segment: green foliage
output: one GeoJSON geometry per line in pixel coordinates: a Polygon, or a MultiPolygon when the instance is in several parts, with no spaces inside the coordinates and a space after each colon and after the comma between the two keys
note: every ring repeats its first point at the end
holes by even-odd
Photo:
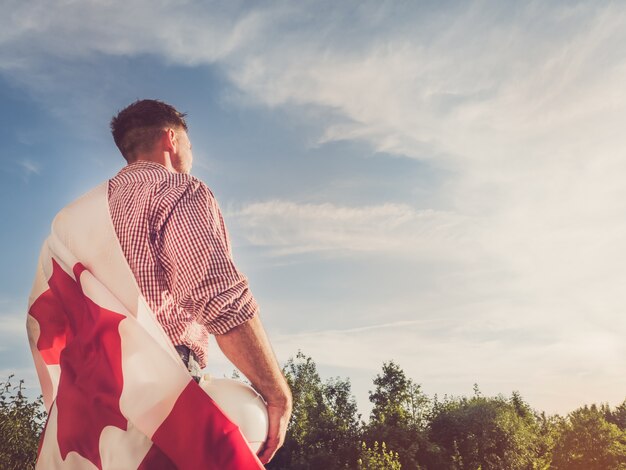
{"type": "MultiPolygon", "coordinates": [[[[535,413],[516,391],[509,397],[484,397],[475,384],[473,397],[429,399],[415,382],[393,361],[384,363],[381,371],[373,380],[374,389],[370,393],[372,409],[368,423],[361,422],[349,379],[333,378],[322,382],[314,360],[300,352],[282,369],[293,392],[294,406],[285,444],[266,468],[276,470],[323,470],[348,469],[371,470],[470,470],[508,469],[513,470],[626,470],[626,401],[612,409],[607,405],[583,407],[571,413],[565,418],[535,413]]],[[[23,381],[13,386],[10,375],[8,382],[0,382],[0,470],[34,469],[39,437],[45,415],[40,397],[31,402],[23,395],[23,381]]]]}
{"type": "Polygon", "coordinates": [[[626,399],[624,401],[613,410],[612,410],[606,405],[601,405],[601,410],[605,417],[606,421],[614,424],[620,428],[621,430],[626,431],[626,399]]]}
{"type": "Polygon", "coordinates": [[[554,446],[560,435],[560,430],[564,419],[559,416],[548,416],[543,412],[536,416],[537,428],[536,455],[536,468],[540,470],[546,470],[551,468],[551,464],[554,446]]]}
{"type": "Polygon", "coordinates": [[[41,397],[39,397],[33,401],[29,401],[23,393],[23,379],[16,386],[11,383],[13,375],[9,375],[7,382],[0,382],[0,468],[7,470],[25,470],[34,468],[38,447],[38,439],[42,429],[45,414],[41,397]]]}
{"type": "Polygon", "coordinates": [[[490,398],[483,397],[479,392],[470,398],[447,399],[435,407],[430,424],[429,439],[433,447],[426,458],[429,468],[466,469],[474,469],[491,470],[507,468],[512,469],[532,469],[538,466],[537,438],[538,426],[532,411],[519,395],[515,394],[508,400],[502,397],[490,398]]]}
{"type": "Polygon", "coordinates": [[[401,464],[399,460],[398,454],[392,451],[387,451],[384,441],[380,447],[377,441],[375,441],[372,448],[368,448],[365,442],[362,443],[361,453],[357,462],[358,470],[401,470],[401,464]]]}
{"type": "MultiPolygon", "coordinates": [[[[560,434],[553,451],[552,468],[556,470],[603,470],[626,469],[626,431],[615,424],[606,420],[607,409],[600,409],[594,405],[590,407],[585,406],[570,413],[567,418],[561,425],[560,434]]],[[[618,407],[615,414],[619,416],[623,409],[618,407]]]]}
{"type": "Polygon", "coordinates": [[[373,406],[370,419],[372,423],[388,425],[404,425],[419,429],[424,427],[425,422],[428,411],[429,400],[421,391],[421,387],[406,376],[403,370],[393,360],[383,364],[382,373],[374,379],[375,390],[368,393],[373,406]]]}
{"type": "Polygon", "coordinates": [[[341,469],[354,468],[358,457],[360,437],[360,425],[356,402],[352,394],[349,380],[331,379],[324,383],[320,379],[315,363],[312,359],[299,352],[295,358],[288,361],[283,371],[291,388],[294,402],[292,419],[289,424],[288,433],[284,446],[266,468],[295,470],[304,469],[341,469]]]}
{"type": "Polygon", "coordinates": [[[368,394],[373,405],[369,423],[365,426],[364,435],[366,442],[384,441],[387,447],[398,454],[400,462],[404,468],[419,469],[419,456],[423,449],[428,447],[424,430],[427,422],[427,417],[430,411],[430,401],[422,392],[420,386],[407,377],[402,369],[395,362],[391,361],[383,364],[382,373],[374,379],[375,389],[368,394]]]}
{"type": "Polygon", "coordinates": [[[623,425],[626,414],[626,402],[613,410],[606,406],[596,409],[596,421],[582,424],[577,412],[566,418],[535,413],[516,391],[509,397],[484,397],[476,385],[472,398],[445,398],[443,402],[428,399],[417,384],[393,361],[384,363],[381,372],[374,379],[370,399],[373,405],[369,422],[360,423],[348,380],[334,379],[322,382],[313,359],[300,353],[288,362],[284,370],[294,395],[294,414],[285,446],[267,468],[278,469],[388,469],[400,468],[412,469],[488,470],[492,469],[535,470],[588,468],[623,469],[623,425]],[[591,442],[597,456],[591,457],[582,444],[591,442]],[[595,440],[585,435],[590,432],[596,433],[595,440]],[[363,441],[363,447],[354,444],[363,441]]]}

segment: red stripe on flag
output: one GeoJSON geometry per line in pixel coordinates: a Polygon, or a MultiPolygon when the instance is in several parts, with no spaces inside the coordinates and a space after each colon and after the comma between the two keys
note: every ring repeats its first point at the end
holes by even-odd
{"type": "Polygon", "coordinates": [[[181,470],[213,469],[218,470],[229,470],[264,469],[263,465],[253,453],[236,425],[232,423],[207,394],[199,386],[195,381],[191,380],[178,398],[171,412],[154,434],[151,439],[171,460],[181,470]]]}

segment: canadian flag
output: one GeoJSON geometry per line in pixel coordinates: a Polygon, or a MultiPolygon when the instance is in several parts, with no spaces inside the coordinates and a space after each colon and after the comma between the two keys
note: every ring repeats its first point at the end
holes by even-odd
{"type": "Polygon", "coordinates": [[[105,182],[63,209],[54,219],[50,235],[43,244],[28,308],[27,331],[48,417],[40,439],[37,469],[259,469],[263,467],[239,430],[192,378],[141,294],[119,244],[110,216],[105,182]]]}

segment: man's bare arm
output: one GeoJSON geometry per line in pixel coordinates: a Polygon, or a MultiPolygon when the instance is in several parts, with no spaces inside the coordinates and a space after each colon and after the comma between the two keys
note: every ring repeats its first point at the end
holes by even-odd
{"type": "Polygon", "coordinates": [[[256,315],[245,323],[238,326],[223,335],[216,335],[217,343],[224,354],[248,379],[256,390],[262,395],[268,405],[269,425],[268,438],[259,455],[261,462],[265,464],[271,460],[277,450],[283,445],[292,407],[292,396],[287,383],[281,371],[259,317],[256,315]]]}

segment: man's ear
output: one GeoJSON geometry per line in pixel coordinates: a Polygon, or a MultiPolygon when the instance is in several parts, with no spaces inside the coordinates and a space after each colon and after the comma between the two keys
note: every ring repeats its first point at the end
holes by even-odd
{"type": "Polygon", "coordinates": [[[178,144],[177,136],[175,130],[171,128],[166,128],[168,129],[164,129],[164,132],[162,136],[162,143],[165,151],[172,153],[176,153],[178,144]]]}

